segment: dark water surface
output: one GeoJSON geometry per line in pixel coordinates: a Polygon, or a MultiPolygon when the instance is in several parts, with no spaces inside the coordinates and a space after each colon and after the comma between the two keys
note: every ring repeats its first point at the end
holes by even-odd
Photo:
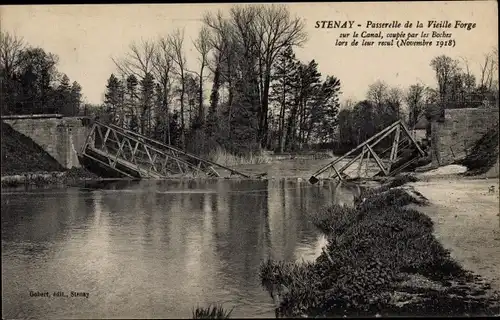
{"type": "Polygon", "coordinates": [[[98,188],[73,188],[2,192],[1,202],[2,254],[2,311],[4,319],[23,318],[67,319],[72,318],[190,318],[192,308],[199,304],[220,303],[229,308],[234,306],[233,317],[274,317],[272,300],[260,285],[258,276],[259,264],[268,257],[288,261],[314,259],[320,252],[325,240],[308,220],[306,213],[311,212],[333,201],[334,185],[311,185],[306,182],[288,181],[222,181],[122,181],[109,183],[98,188]],[[88,297],[52,297],[53,292],[61,291],[69,296],[71,291],[89,293],[88,297]],[[49,292],[50,297],[30,297],[30,291],[49,292]]]}

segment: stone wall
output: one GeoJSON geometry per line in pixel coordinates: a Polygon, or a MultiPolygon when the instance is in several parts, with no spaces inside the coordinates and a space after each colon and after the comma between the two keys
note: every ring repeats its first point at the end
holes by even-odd
{"type": "Polygon", "coordinates": [[[85,123],[85,118],[79,117],[59,117],[55,116],[49,117],[36,117],[10,116],[8,117],[2,117],[2,121],[8,124],[15,130],[30,138],[37,144],[53,157],[64,167],[69,169],[73,167],[81,167],[78,157],[78,153],[83,146],[90,129],[85,123]]]}
{"type": "Polygon", "coordinates": [[[498,126],[499,116],[499,109],[474,108],[466,108],[462,109],[446,109],[444,115],[444,121],[431,121],[431,128],[432,166],[441,166],[450,164],[465,157],[477,141],[485,134],[487,130],[493,126],[498,126]]]}

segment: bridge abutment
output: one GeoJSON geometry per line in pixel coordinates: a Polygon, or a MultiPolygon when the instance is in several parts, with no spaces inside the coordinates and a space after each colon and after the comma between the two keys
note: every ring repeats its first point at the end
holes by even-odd
{"type": "Polygon", "coordinates": [[[78,155],[85,142],[87,136],[90,130],[85,117],[63,117],[59,115],[33,115],[29,116],[2,116],[2,121],[8,124],[15,130],[31,139],[41,147],[65,168],[81,167],[78,155]]]}

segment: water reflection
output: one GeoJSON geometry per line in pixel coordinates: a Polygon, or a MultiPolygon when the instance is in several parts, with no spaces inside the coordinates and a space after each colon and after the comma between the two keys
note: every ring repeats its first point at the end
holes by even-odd
{"type": "Polygon", "coordinates": [[[329,185],[310,185],[305,182],[280,180],[274,181],[247,181],[216,180],[212,181],[121,181],[80,188],[7,193],[2,193],[2,247],[3,317],[8,318],[30,317],[43,318],[138,318],[189,317],[192,308],[198,304],[218,302],[236,306],[233,315],[249,317],[274,316],[270,299],[258,281],[258,269],[261,261],[269,257],[281,260],[313,259],[319,252],[325,240],[309,222],[307,214],[333,201],[333,187],[329,185]],[[89,299],[29,298],[29,290],[50,291],[84,291],[90,294],[89,299]]]}

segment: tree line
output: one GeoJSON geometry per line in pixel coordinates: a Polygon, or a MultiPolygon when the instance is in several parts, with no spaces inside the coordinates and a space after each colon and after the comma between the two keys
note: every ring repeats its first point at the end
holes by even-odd
{"type": "Polygon", "coordinates": [[[178,29],[155,40],[144,40],[130,45],[129,52],[123,57],[113,59],[118,71],[108,78],[104,103],[109,121],[171,144],[204,154],[219,146],[234,154],[246,154],[264,149],[293,150],[312,140],[329,141],[335,125],[335,119],[339,108],[340,80],[330,75],[323,79],[316,61],[301,62],[295,57],[294,48],[303,44],[307,39],[303,19],[292,16],[284,5],[238,5],[231,8],[226,17],[220,12],[205,14],[198,36],[192,43],[198,54],[199,68],[193,71],[187,64],[185,54],[186,43],[183,30],[178,29]]]}
{"type": "Polygon", "coordinates": [[[185,58],[186,43],[183,30],[178,29],[163,37],[131,44],[129,52],[123,57],[113,60],[118,72],[110,76],[106,89],[105,107],[111,121],[168,143],[199,153],[206,153],[219,146],[234,154],[246,154],[265,149],[281,152],[303,150],[315,146],[333,148],[340,153],[348,150],[397,120],[402,119],[412,128],[433,107],[440,109],[451,108],[478,107],[486,104],[498,105],[497,59],[494,52],[487,54],[479,76],[471,74],[467,61],[456,60],[444,55],[436,57],[429,64],[435,73],[437,85],[415,84],[406,89],[389,87],[384,81],[378,81],[369,86],[365,100],[356,102],[348,101],[341,107],[339,101],[341,94],[341,81],[333,75],[321,75],[317,61],[301,61],[295,57],[294,49],[303,45],[307,40],[303,19],[290,15],[285,5],[234,5],[226,16],[221,12],[208,12],[202,18],[203,23],[193,44],[197,52],[199,65],[198,70],[192,70],[185,58]]]}
{"type": "Polygon", "coordinates": [[[417,83],[406,88],[390,87],[383,81],[377,81],[369,86],[365,99],[361,101],[346,101],[340,106],[341,81],[333,75],[322,75],[317,61],[299,61],[294,51],[308,40],[302,18],[292,16],[285,5],[235,5],[225,15],[221,11],[204,13],[197,37],[189,44],[181,28],[155,38],[131,43],[127,52],[122,56],[112,58],[117,71],[108,77],[102,106],[81,105],[81,87],[76,81],[71,84],[67,76],[57,71],[57,56],[42,49],[28,46],[20,39],[3,32],[0,55],[2,90],[2,113],[62,113],[69,116],[81,112],[98,116],[101,121],[114,123],[172,145],[200,154],[207,154],[219,147],[235,155],[245,155],[266,149],[281,152],[305,150],[314,146],[329,148],[341,153],[355,146],[397,120],[402,118],[411,128],[435,107],[440,110],[448,108],[480,107],[487,105],[498,106],[498,62],[496,50],[486,55],[479,74],[473,75],[466,60],[457,60],[443,55],[434,58],[429,65],[436,74],[436,85],[417,83]],[[187,63],[186,53],[190,46],[194,48],[198,62],[195,68],[187,63]]]}
{"type": "Polygon", "coordinates": [[[465,108],[494,107],[498,108],[498,49],[494,48],[490,53],[485,54],[484,59],[480,66],[479,74],[475,75],[471,72],[468,61],[464,59],[460,60],[444,55],[437,56],[431,60],[429,65],[435,73],[436,85],[414,84],[405,89],[397,87],[391,87],[381,80],[375,82],[369,86],[365,100],[357,102],[346,101],[339,112],[337,117],[338,129],[334,143],[328,145],[329,148],[334,148],[339,153],[345,152],[361,143],[398,119],[403,119],[410,129],[415,127],[421,119],[439,119],[445,109],[465,108]]]}
{"type": "Polygon", "coordinates": [[[3,114],[27,114],[56,113],[68,116],[73,116],[79,113],[82,98],[81,87],[76,81],[71,82],[67,75],[57,70],[58,56],[41,48],[30,46],[21,38],[3,31],[0,34],[0,76],[1,86],[0,102],[3,114]]]}

